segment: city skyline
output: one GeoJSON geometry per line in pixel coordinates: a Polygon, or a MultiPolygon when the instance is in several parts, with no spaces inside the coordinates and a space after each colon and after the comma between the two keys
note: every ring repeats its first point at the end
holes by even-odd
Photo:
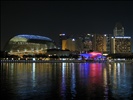
{"type": "Polygon", "coordinates": [[[49,37],[55,41],[56,43],[59,42],[59,34],[62,33],[67,33],[65,34],[70,35],[72,34],[77,35],[87,33],[98,33],[109,34],[113,34],[113,30],[117,22],[120,22],[124,28],[124,32],[126,36],[133,36],[133,6],[133,2],[131,1],[1,1],[1,50],[8,41],[9,39],[16,35],[21,34],[33,34],[45,36],[49,37]]]}

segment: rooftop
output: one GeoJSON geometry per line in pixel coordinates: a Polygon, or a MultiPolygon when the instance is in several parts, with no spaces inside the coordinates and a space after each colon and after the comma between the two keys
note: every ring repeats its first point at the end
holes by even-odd
{"type": "Polygon", "coordinates": [[[23,34],[21,35],[17,35],[17,37],[22,37],[27,39],[31,39],[44,40],[52,41],[53,40],[47,37],[36,35],[31,35],[23,34]]]}

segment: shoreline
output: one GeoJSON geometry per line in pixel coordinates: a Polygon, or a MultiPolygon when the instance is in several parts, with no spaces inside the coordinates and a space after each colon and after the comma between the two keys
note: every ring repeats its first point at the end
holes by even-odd
{"type": "Polygon", "coordinates": [[[100,63],[109,62],[107,63],[116,62],[132,62],[133,64],[133,60],[110,60],[112,61],[105,60],[107,61],[101,60],[96,60],[98,61],[90,60],[89,61],[83,60],[1,60],[1,63],[100,63]]]}

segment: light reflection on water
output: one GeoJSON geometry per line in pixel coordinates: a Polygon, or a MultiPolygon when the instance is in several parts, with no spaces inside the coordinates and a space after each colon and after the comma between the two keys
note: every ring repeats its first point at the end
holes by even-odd
{"type": "Polygon", "coordinates": [[[1,70],[0,68],[1,76],[1,89],[2,97],[6,99],[20,100],[29,99],[35,100],[54,99],[64,100],[73,99],[79,99],[90,100],[94,99],[103,100],[121,99],[128,100],[133,99],[133,64],[131,63],[1,63],[1,70]]]}

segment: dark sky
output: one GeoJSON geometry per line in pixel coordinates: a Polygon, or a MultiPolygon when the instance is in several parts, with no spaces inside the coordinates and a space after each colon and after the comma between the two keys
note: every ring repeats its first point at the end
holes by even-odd
{"type": "Polygon", "coordinates": [[[74,34],[74,35],[88,33],[100,33],[113,34],[113,30],[116,23],[119,22],[122,24],[125,29],[125,35],[132,35],[133,33],[133,1],[1,1],[1,49],[2,49],[8,40],[14,36],[18,34],[35,34],[49,37],[55,41],[56,42],[58,42],[58,34],[64,32],[69,35],[74,34]]]}

